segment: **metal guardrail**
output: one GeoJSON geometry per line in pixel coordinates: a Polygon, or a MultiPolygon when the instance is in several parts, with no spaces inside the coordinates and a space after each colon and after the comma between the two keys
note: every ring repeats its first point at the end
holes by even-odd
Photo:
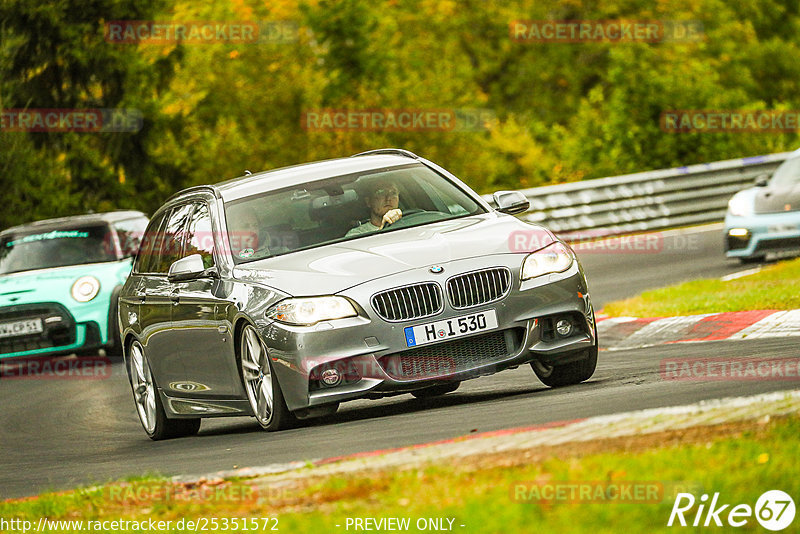
{"type": "Polygon", "coordinates": [[[738,191],[752,185],[755,178],[762,174],[771,174],[792,152],[781,153],[666,169],[521,190],[530,201],[530,209],[520,216],[523,220],[542,224],[559,234],[590,231],[592,236],[613,235],[724,220],[728,200],[738,191]]]}

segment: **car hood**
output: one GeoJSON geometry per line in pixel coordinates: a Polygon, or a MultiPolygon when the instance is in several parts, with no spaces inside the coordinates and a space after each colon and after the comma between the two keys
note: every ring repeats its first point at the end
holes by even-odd
{"type": "Polygon", "coordinates": [[[249,263],[234,269],[234,276],[240,280],[258,282],[295,296],[334,294],[359,284],[384,276],[418,268],[447,263],[454,260],[473,257],[531,251],[546,246],[556,240],[552,233],[538,225],[529,224],[511,216],[490,213],[379,234],[249,263]],[[515,246],[517,236],[524,236],[525,247],[515,246]]]}
{"type": "Polygon", "coordinates": [[[112,262],[76,265],[5,274],[0,275],[0,306],[24,304],[34,302],[58,302],[63,301],[74,302],[68,299],[72,285],[80,276],[89,275],[95,276],[101,282],[101,292],[106,285],[116,285],[120,283],[119,279],[130,270],[130,259],[112,262]]]}
{"type": "Polygon", "coordinates": [[[800,210],[800,181],[798,183],[782,187],[766,187],[754,188],[753,197],[753,201],[754,213],[758,214],[767,213],[778,213],[788,211],[795,211],[800,210]]]}

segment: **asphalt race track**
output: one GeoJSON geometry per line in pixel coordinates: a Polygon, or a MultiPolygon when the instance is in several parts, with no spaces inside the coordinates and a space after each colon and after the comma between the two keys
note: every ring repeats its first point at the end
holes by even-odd
{"type": "MultiPolygon", "coordinates": [[[[718,397],[747,395],[796,388],[800,381],[666,381],[660,377],[659,364],[663,358],[724,356],[797,357],[800,353],[796,340],[790,338],[671,345],[626,351],[602,351],[596,375],[587,383],[561,389],[549,389],[541,384],[528,366],[464,383],[458,391],[437,399],[420,400],[405,395],[379,401],[359,401],[343,404],[336,416],[307,422],[300,428],[272,434],[262,432],[251,418],[205,420],[197,437],[152,443],[140,428],[122,363],[115,361],[111,378],[100,380],[0,380],[0,498],[19,497],[137,474],[200,474],[243,467],[335,456],[371,450],[398,447],[482,432],[647,408],[685,404],[718,397]]],[[[743,269],[722,256],[720,229],[689,234],[693,237],[687,250],[686,234],[677,234],[671,249],[667,236],[659,253],[581,253],[596,305],[646,289],[702,276],[715,277],[743,269]]]]}

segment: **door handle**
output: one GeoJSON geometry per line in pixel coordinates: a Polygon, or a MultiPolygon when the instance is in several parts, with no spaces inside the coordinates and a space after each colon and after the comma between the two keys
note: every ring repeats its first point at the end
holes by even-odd
{"type": "Polygon", "coordinates": [[[170,298],[173,303],[173,305],[178,305],[180,300],[180,296],[179,291],[177,288],[170,293],[170,298]]]}
{"type": "Polygon", "coordinates": [[[137,289],[134,294],[137,299],[141,302],[145,302],[146,298],[146,292],[140,289],[137,289]]]}

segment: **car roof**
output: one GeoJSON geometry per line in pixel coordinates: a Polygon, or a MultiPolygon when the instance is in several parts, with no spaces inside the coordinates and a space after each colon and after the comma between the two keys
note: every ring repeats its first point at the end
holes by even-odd
{"type": "Polygon", "coordinates": [[[0,235],[15,232],[33,230],[42,230],[42,231],[61,228],[65,226],[82,225],[88,225],[102,223],[111,223],[134,218],[141,217],[148,218],[145,214],[139,211],[129,210],[121,210],[112,212],[85,214],[83,215],[69,216],[37,221],[11,227],[0,232],[0,235]]]}
{"type": "Polygon", "coordinates": [[[210,185],[193,187],[179,192],[172,196],[169,201],[188,194],[201,191],[211,191],[226,202],[239,199],[261,192],[281,189],[322,179],[356,173],[420,163],[419,159],[414,156],[385,153],[378,153],[319,161],[280,168],[256,173],[210,185]]]}

